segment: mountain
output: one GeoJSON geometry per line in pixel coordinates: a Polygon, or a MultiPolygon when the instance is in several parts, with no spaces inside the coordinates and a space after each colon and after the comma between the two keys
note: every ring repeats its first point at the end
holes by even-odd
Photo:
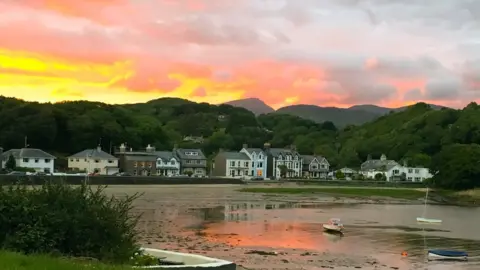
{"type": "Polygon", "coordinates": [[[269,106],[261,100],[257,98],[248,98],[244,99],[234,100],[229,102],[223,103],[229,105],[236,107],[241,107],[246,109],[252,112],[256,115],[265,114],[271,113],[275,111],[272,107],[269,106]]]}
{"type": "Polygon", "coordinates": [[[321,107],[313,105],[293,105],[291,106],[283,107],[274,112],[276,113],[293,115],[314,121],[320,123],[327,121],[331,121],[338,127],[343,127],[349,125],[357,125],[365,123],[376,119],[382,115],[378,113],[362,110],[345,109],[341,108],[331,107],[321,107]]]}
{"type": "MultiPolygon", "coordinates": [[[[396,108],[388,108],[369,104],[357,105],[348,108],[326,107],[322,107],[314,105],[305,105],[305,104],[286,106],[275,110],[266,104],[261,100],[257,98],[247,98],[224,103],[232,106],[244,108],[252,112],[256,115],[272,113],[285,114],[296,116],[311,120],[320,123],[327,121],[333,122],[338,127],[343,127],[349,125],[359,125],[376,119],[391,112],[400,112],[405,110],[411,106],[407,106],[396,108]]],[[[431,104],[426,104],[435,110],[446,108],[442,106],[431,104]]]]}

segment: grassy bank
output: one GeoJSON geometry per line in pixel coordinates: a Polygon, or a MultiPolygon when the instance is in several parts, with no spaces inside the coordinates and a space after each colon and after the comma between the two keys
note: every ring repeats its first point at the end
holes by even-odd
{"type": "Polygon", "coordinates": [[[260,193],[271,194],[302,194],[306,195],[311,194],[327,194],[351,197],[385,197],[401,199],[418,199],[425,196],[425,192],[417,189],[397,188],[370,188],[330,187],[317,188],[313,187],[309,188],[286,188],[278,187],[270,188],[257,187],[253,188],[244,188],[239,191],[244,192],[260,193]]]}
{"type": "Polygon", "coordinates": [[[0,251],[0,269],[5,270],[48,270],[52,269],[71,270],[89,270],[93,269],[100,270],[131,270],[133,267],[125,266],[117,266],[109,265],[93,262],[84,261],[67,259],[68,258],[55,258],[43,255],[28,256],[12,252],[0,251]]]}

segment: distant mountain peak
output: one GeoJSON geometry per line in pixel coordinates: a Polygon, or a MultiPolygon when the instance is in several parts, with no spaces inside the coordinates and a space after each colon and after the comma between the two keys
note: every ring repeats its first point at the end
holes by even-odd
{"type": "Polygon", "coordinates": [[[247,98],[243,99],[235,100],[227,102],[223,103],[225,104],[237,107],[241,107],[246,109],[252,112],[256,115],[265,114],[271,113],[275,111],[272,107],[268,106],[265,102],[258,98],[247,98]]]}

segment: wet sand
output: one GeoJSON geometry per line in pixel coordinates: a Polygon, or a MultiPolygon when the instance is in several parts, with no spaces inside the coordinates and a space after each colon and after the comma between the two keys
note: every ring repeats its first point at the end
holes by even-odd
{"type": "Polygon", "coordinates": [[[243,238],[233,232],[236,226],[244,226],[241,220],[232,221],[231,231],[227,226],[221,234],[215,225],[228,218],[224,212],[215,211],[216,208],[224,208],[228,205],[245,202],[256,202],[261,203],[273,197],[275,201],[290,203],[318,203],[325,204],[332,203],[349,205],[361,203],[378,204],[387,202],[397,204],[419,203],[395,199],[373,198],[363,199],[313,195],[305,196],[280,195],[268,196],[258,194],[237,192],[245,186],[217,185],[191,185],[187,186],[110,186],[105,192],[117,196],[131,195],[138,192],[144,194],[134,202],[135,212],[142,214],[138,228],[141,232],[142,237],[141,242],[143,246],[199,254],[224,259],[237,263],[240,269],[338,269],[418,269],[417,267],[411,268],[410,264],[404,263],[399,259],[394,263],[382,261],[369,254],[345,253],[334,250],[326,250],[320,251],[309,248],[298,248],[297,246],[265,244],[261,248],[248,245],[243,238]]]}

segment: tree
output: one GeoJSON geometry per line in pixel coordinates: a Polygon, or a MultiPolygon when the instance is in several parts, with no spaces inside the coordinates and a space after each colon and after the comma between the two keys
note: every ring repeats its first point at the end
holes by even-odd
{"type": "Polygon", "coordinates": [[[11,171],[15,169],[16,167],[16,161],[13,155],[14,154],[10,154],[5,164],[5,167],[6,169],[11,171]]]}
{"type": "Polygon", "coordinates": [[[383,173],[377,173],[376,175],[375,173],[375,178],[373,178],[377,181],[386,181],[387,179],[386,180],[386,175],[383,173]]]}
{"type": "Polygon", "coordinates": [[[280,176],[283,178],[285,178],[287,174],[288,170],[287,166],[283,165],[279,165],[278,168],[280,171],[280,176]]]}
{"type": "Polygon", "coordinates": [[[345,179],[345,175],[341,170],[337,170],[335,173],[336,180],[337,179],[345,179]]]}

